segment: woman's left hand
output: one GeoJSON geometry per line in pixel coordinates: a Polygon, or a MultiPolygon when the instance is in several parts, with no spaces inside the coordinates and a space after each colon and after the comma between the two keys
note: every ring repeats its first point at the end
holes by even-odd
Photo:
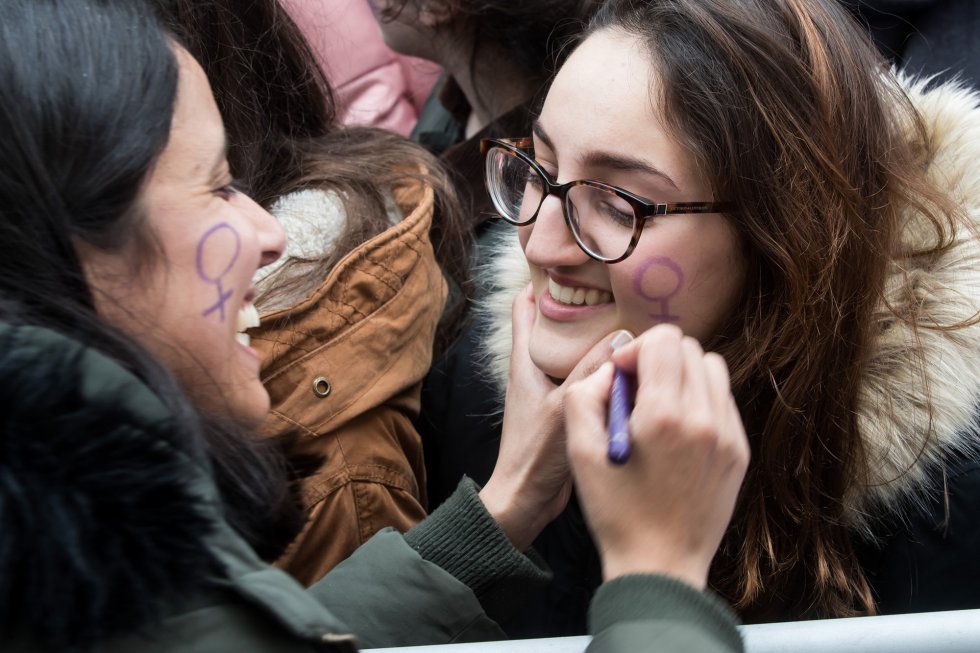
{"type": "Polygon", "coordinates": [[[533,364],[529,354],[529,339],[537,311],[532,291],[529,285],[515,300],[513,308],[513,346],[509,369],[501,443],[495,469],[479,497],[515,546],[522,551],[529,547],[540,531],[563,510],[571,495],[572,481],[566,451],[564,409],[565,392],[572,383],[587,376],[608,359],[613,350],[610,343],[615,334],[611,334],[600,341],[583,357],[566,380],[557,385],[533,364]]]}

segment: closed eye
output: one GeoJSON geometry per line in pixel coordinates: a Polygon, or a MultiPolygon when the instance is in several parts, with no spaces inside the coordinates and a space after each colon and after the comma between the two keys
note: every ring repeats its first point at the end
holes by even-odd
{"type": "Polygon", "coordinates": [[[224,200],[230,200],[235,195],[241,193],[244,189],[242,184],[239,180],[235,179],[213,191],[224,200]]]}
{"type": "Polygon", "coordinates": [[[599,203],[599,210],[603,217],[611,220],[623,226],[630,228],[633,226],[634,214],[632,208],[628,205],[624,208],[617,205],[615,201],[604,201],[599,203]]]}

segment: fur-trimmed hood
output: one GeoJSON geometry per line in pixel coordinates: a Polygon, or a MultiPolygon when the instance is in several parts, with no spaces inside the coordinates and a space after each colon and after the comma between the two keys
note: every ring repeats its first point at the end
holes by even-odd
{"type": "MultiPolygon", "coordinates": [[[[900,513],[919,500],[935,469],[950,451],[978,451],[977,413],[980,402],[980,324],[952,331],[921,329],[915,336],[909,326],[883,307],[878,313],[878,334],[859,397],[859,426],[868,454],[867,482],[847,497],[846,513],[853,527],[867,531],[880,508],[900,513]],[[932,413],[923,401],[923,382],[931,393],[932,413]],[[909,350],[918,350],[924,363],[921,367],[909,350]]],[[[980,158],[980,94],[951,83],[929,88],[927,79],[902,81],[935,144],[935,155],[928,169],[929,177],[965,208],[974,228],[980,231],[980,176],[975,165],[980,158]]],[[[938,324],[951,325],[975,318],[980,310],[980,243],[970,229],[961,229],[954,243],[939,260],[911,262],[921,267],[892,271],[886,289],[887,298],[898,314],[927,316],[938,324]],[[902,273],[914,279],[915,297],[908,297],[899,291],[902,273]]],[[[514,295],[528,285],[530,277],[514,228],[489,247],[487,277],[495,288],[480,306],[488,324],[487,350],[488,368],[501,390],[506,383],[511,343],[511,308],[514,295]]],[[[906,215],[903,237],[908,244],[929,245],[933,232],[925,217],[910,208],[906,215]]]]}
{"type": "MultiPolygon", "coordinates": [[[[246,628],[228,629],[230,611],[247,603],[263,624],[277,622],[281,628],[282,651],[307,650],[311,642],[326,650],[351,650],[345,627],[284,573],[265,564],[229,524],[207,455],[200,443],[183,442],[168,407],[146,386],[112,359],[50,330],[0,323],[0,640],[3,650],[83,650],[92,645],[115,651],[163,650],[158,641],[138,636],[166,623],[165,641],[176,650],[189,641],[219,642],[212,650],[254,649],[234,643],[256,635],[246,628]],[[334,646],[323,644],[326,632],[334,646]],[[197,610],[187,619],[173,618],[197,610]]],[[[268,628],[262,641],[271,646],[268,628]]],[[[255,642],[254,650],[271,650],[255,642]]]]}
{"type": "Polygon", "coordinates": [[[0,324],[0,576],[0,632],[26,626],[54,645],[81,645],[151,623],[167,612],[167,605],[198,593],[204,581],[221,566],[204,539],[214,531],[218,500],[214,487],[202,483],[206,468],[192,462],[172,438],[173,419],[160,400],[132,375],[101,354],[44,328],[0,324]]]}

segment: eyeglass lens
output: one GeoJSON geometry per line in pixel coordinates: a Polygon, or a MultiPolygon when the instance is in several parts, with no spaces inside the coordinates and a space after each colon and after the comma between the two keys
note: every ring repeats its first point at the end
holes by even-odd
{"type": "MultiPolygon", "coordinates": [[[[610,260],[618,258],[626,252],[632,239],[635,217],[632,205],[611,191],[587,184],[580,184],[568,188],[564,209],[573,234],[581,247],[597,257],[610,260]]],[[[526,224],[533,219],[542,203],[547,184],[533,167],[521,158],[499,148],[490,151],[487,164],[489,191],[497,209],[506,220],[518,225],[526,224]]]]}

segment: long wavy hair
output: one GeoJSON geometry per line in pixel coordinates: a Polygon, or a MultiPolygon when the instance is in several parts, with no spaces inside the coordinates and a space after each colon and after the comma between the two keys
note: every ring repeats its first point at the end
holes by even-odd
{"type": "Polygon", "coordinates": [[[932,150],[920,117],[873,46],[838,2],[830,0],[611,0],[598,14],[589,30],[613,28],[638,37],[645,45],[662,90],[651,100],[663,109],[668,125],[712,184],[716,195],[737,204],[730,217],[742,242],[748,280],[727,327],[705,347],[721,353],[729,363],[733,390],[750,436],[752,459],[731,526],[712,567],[711,584],[749,620],[873,614],[876,607],[845,516],[845,496],[861,483],[868,461],[857,422],[858,390],[875,334],[875,316],[887,302],[883,294],[889,263],[904,257],[937,254],[951,245],[959,210],[922,174],[932,150]],[[934,227],[934,240],[924,251],[900,251],[900,214],[910,206],[924,214],[934,227]]]}
{"type": "MultiPolygon", "coordinates": [[[[338,125],[332,90],[305,37],[278,0],[260,0],[244,3],[233,0],[154,0],[166,21],[206,70],[226,127],[231,170],[252,197],[267,207],[284,194],[304,188],[332,189],[342,201],[348,220],[332,251],[304,276],[322,279],[344,255],[389,227],[390,189],[418,179],[434,189],[436,208],[431,234],[436,257],[453,293],[437,332],[437,347],[448,345],[463,318],[472,290],[469,269],[470,234],[454,185],[435,158],[418,145],[384,130],[338,125]]],[[[271,301],[296,289],[291,287],[264,291],[258,302],[271,301]]]]}

